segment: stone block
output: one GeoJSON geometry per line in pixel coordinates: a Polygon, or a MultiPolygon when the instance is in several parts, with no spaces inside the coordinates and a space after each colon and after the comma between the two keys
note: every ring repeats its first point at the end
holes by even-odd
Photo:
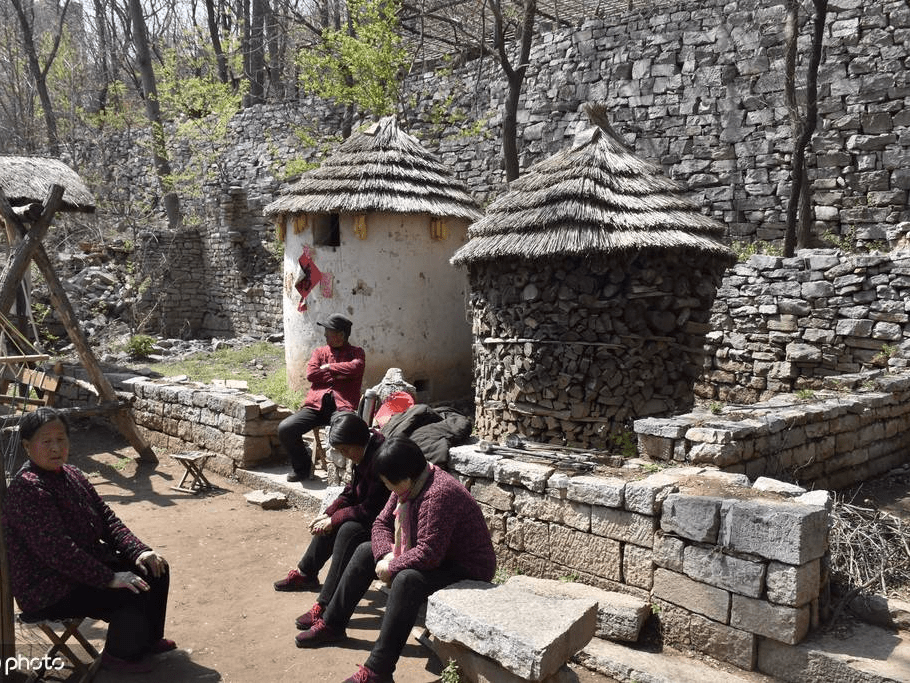
{"type": "Polygon", "coordinates": [[[550,557],[552,561],[573,569],[616,581],[621,580],[621,544],[617,541],[584,533],[554,524],[550,526],[550,557]]]}
{"type": "Polygon", "coordinates": [[[593,534],[650,548],[653,544],[656,521],[654,517],[615,509],[596,506],[592,506],[591,517],[591,530],[593,534]]]}
{"type": "Polygon", "coordinates": [[[513,490],[509,487],[503,486],[487,480],[478,480],[473,483],[470,489],[472,495],[478,502],[483,503],[497,510],[506,512],[511,511],[513,499],[513,490]]]}
{"type": "Polygon", "coordinates": [[[448,466],[451,471],[469,476],[493,479],[494,467],[495,463],[501,459],[499,456],[481,453],[472,445],[464,445],[450,448],[448,466]]]}
{"type": "Polygon", "coordinates": [[[254,490],[244,495],[247,502],[261,507],[266,510],[281,509],[288,507],[287,495],[277,492],[268,492],[264,490],[254,490]]]}
{"type": "Polygon", "coordinates": [[[733,551],[750,553],[789,564],[800,565],[823,555],[827,548],[827,514],[824,509],[793,503],[768,500],[737,500],[729,503],[724,512],[718,537],[718,543],[733,551]]]}
{"type": "Polygon", "coordinates": [[[792,645],[799,643],[805,636],[809,629],[811,613],[809,605],[793,607],[774,605],[766,601],[733,594],[732,599],[729,624],[733,627],[792,645]]]}
{"type": "MultiPolygon", "coordinates": [[[[463,680],[470,683],[526,683],[527,679],[519,676],[506,669],[492,659],[483,656],[458,643],[443,641],[435,637],[429,637],[424,644],[432,650],[442,662],[455,661],[463,680]]],[[[563,665],[556,672],[542,680],[541,683],[578,683],[578,676],[567,665],[563,665]]]]}
{"type": "Polygon", "coordinates": [[[747,671],[755,669],[758,648],[757,643],[758,638],[754,634],[724,625],[698,615],[693,614],[690,619],[689,630],[691,647],[720,661],[727,662],[747,671]]]}
{"type": "Polygon", "coordinates": [[[723,499],[706,496],[697,496],[681,494],[669,494],[663,504],[660,522],[661,529],[666,532],[678,535],[693,541],[712,543],[716,541],[720,525],[720,515],[723,499]]]}
{"type": "Polygon", "coordinates": [[[528,463],[504,458],[500,458],[493,466],[493,479],[498,483],[522,486],[532,491],[543,493],[546,489],[547,481],[553,472],[553,468],[535,463],[528,463]]]}
{"type": "Polygon", "coordinates": [[[698,582],[684,575],[658,567],[654,574],[653,596],[707,617],[721,623],[728,623],[730,604],[730,595],[728,591],[698,582]]]}
{"type": "Polygon", "coordinates": [[[678,538],[658,532],[655,536],[653,548],[653,559],[656,565],[677,572],[682,573],[684,556],[685,542],[678,538]]]}
{"type": "Polygon", "coordinates": [[[678,478],[669,473],[655,473],[642,480],[627,482],[625,488],[625,509],[631,512],[647,515],[657,515],[663,502],[669,494],[675,492],[678,486],[678,478]]]}
{"type": "Polygon", "coordinates": [[[619,508],[623,507],[625,481],[621,479],[592,476],[579,476],[570,478],[567,488],[567,498],[574,501],[608,507],[619,508]]]}
{"type": "Polygon", "coordinates": [[[575,582],[554,581],[526,576],[513,576],[508,579],[507,584],[544,595],[556,594],[576,598],[588,598],[596,600],[598,607],[597,629],[595,635],[600,638],[628,642],[637,642],[641,629],[650,614],[650,604],[644,599],[623,593],[605,590],[597,587],[575,582]]]}
{"type": "Polygon", "coordinates": [[[503,668],[529,681],[542,681],[556,672],[590,641],[595,632],[597,619],[597,601],[591,598],[576,598],[563,595],[542,595],[508,583],[497,586],[478,581],[462,581],[429,596],[425,624],[432,635],[442,641],[457,643],[500,664],[503,668]]]}
{"type": "Polygon", "coordinates": [[[683,573],[697,581],[755,598],[760,597],[763,591],[766,567],[764,563],[727,555],[716,547],[704,547],[691,545],[684,549],[683,573]]]}
{"type": "Polygon", "coordinates": [[[654,566],[651,549],[640,547],[630,543],[625,543],[622,549],[622,569],[623,583],[644,589],[649,591],[653,583],[653,576],[654,566]]]}
{"type": "Polygon", "coordinates": [[[771,561],[768,567],[766,580],[767,590],[767,598],[770,602],[782,605],[797,607],[808,603],[818,597],[820,588],[821,566],[820,559],[815,559],[801,566],[797,566],[771,561]]]}

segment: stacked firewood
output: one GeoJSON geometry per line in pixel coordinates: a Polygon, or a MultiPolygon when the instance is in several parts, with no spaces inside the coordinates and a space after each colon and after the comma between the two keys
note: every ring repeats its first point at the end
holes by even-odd
{"type": "Polygon", "coordinates": [[[693,386],[702,369],[707,320],[719,280],[709,267],[640,253],[636,258],[571,258],[545,262],[499,261],[494,265],[472,264],[470,306],[473,327],[476,417],[476,432],[480,437],[499,443],[509,434],[518,434],[539,442],[607,449],[637,418],[685,411],[694,404],[693,386]]]}

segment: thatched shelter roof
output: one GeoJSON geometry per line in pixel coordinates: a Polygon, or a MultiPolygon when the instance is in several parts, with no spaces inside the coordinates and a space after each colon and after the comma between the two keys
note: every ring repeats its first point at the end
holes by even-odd
{"type": "Polygon", "coordinates": [[[727,265],[734,260],[733,252],[722,243],[725,225],[701,213],[698,204],[682,195],[679,186],[661,173],[659,168],[639,158],[620,141],[608,123],[603,106],[588,105],[588,116],[594,125],[577,134],[573,146],[530,167],[526,173],[512,183],[509,192],[489,205],[484,217],[469,227],[467,243],[455,252],[451,262],[456,265],[505,257],[532,259],[557,256],[607,254],[647,248],[668,249],[690,248],[703,252],[727,265]]]}
{"type": "Polygon", "coordinates": [[[12,207],[44,202],[53,183],[64,187],[64,192],[61,210],[91,213],[95,210],[95,200],[85,183],[75,171],[58,159],[18,156],[0,156],[0,186],[12,207]]]}
{"type": "Polygon", "coordinates": [[[417,139],[399,129],[392,115],[349,137],[319,168],[306,173],[265,208],[265,214],[269,216],[286,213],[358,213],[379,212],[412,214],[423,213],[441,217],[454,217],[475,220],[481,216],[478,206],[465,187],[437,157],[424,148],[417,139]]]}

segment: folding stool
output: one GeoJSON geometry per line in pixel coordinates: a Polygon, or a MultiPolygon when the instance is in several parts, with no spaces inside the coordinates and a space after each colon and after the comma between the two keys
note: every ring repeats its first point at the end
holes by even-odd
{"type": "Polygon", "coordinates": [[[45,674],[55,659],[61,655],[68,661],[79,676],[75,683],[88,683],[92,681],[101,663],[101,657],[98,651],[79,629],[84,620],[83,617],[56,620],[48,619],[30,619],[27,615],[19,614],[18,619],[22,627],[35,627],[41,630],[51,643],[37,667],[29,670],[28,682],[43,680],[45,674]],[[88,659],[80,658],[67,643],[73,638],[83,648],[88,659]]]}
{"type": "Polygon", "coordinates": [[[203,472],[203,467],[211,454],[203,453],[196,451],[191,452],[172,454],[171,457],[181,463],[184,467],[185,471],[181,480],[178,485],[171,487],[176,490],[194,494],[206,490],[210,490],[216,488],[208,481],[203,472]],[[186,482],[188,478],[192,478],[188,485],[186,482]]]}

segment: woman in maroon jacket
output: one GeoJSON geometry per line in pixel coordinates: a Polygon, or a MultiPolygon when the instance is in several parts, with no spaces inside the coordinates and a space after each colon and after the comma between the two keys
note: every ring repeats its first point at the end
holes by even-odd
{"type": "Polygon", "coordinates": [[[322,614],[309,629],[298,634],[296,640],[298,647],[311,647],[343,640],[346,636],[345,629],[358,603],[376,576],[390,585],[390,590],[378,637],[366,662],[346,683],[390,683],[397,662],[422,605],[430,594],[457,581],[468,579],[488,581],[494,576],[496,560],[489,532],[480,508],[466,488],[452,476],[426,461],[419,447],[407,437],[395,437],[388,440],[376,457],[375,468],[386,487],[393,493],[373,524],[371,541],[359,546],[345,569],[335,593],[322,614]]]}
{"type": "Polygon", "coordinates": [[[319,596],[310,611],[298,617],[295,623],[298,629],[307,629],[320,616],[334,593],[340,576],[356,548],[370,537],[370,531],[374,520],[389,498],[389,493],[375,471],[375,456],[384,441],[382,434],[369,428],[364,420],[354,413],[344,412],[333,415],[329,435],[329,443],[346,458],[354,463],[351,480],[324,512],[313,520],[309,527],[313,538],[296,568],[292,569],[285,578],[274,583],[276,591],[301,591],[319,587],[318,573],[331,556],[331,563],[319,596]]]}
{"type": "Polygon", "coordinates": [[[168,564],[162,556],[138,539],[103,501],[79,469],[67,464],[69,449],[69,427],[63,416],[52,408],[43,407],[21,417],[18,434],[30,460],[11,482],[3,505],[3,522],[8,548],[12,592],[26,620],[90,617],[110,622],[101,661],[105,667],[128,673],[151,670],[151,663],[143,657],[175,649],[175,642],[163,637],[169,582],[168,564]]]}

